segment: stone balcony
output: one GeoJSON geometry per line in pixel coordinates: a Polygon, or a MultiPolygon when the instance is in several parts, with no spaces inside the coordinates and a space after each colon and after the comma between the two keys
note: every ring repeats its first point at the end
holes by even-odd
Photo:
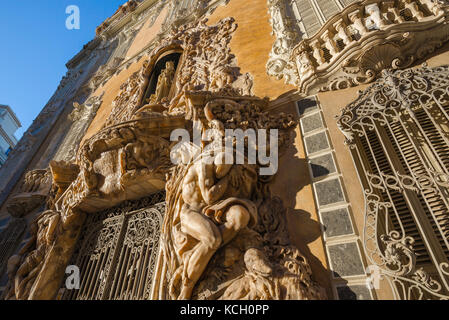
{"type": "Polygon", "coordinates": [[[393,0],[387,1],[369,0],[354,3],[332,18],[312,37],[303,40],[294,47],[290,58],[292,63],[296,66],[296,84],[302,94],[311,94],[322,91],[337,90],[371,82],[384,69],[391,68],[396,69],[405,68],[426,57],[449,40],[449,6],[446,1],[420,0],[393,0]]]}

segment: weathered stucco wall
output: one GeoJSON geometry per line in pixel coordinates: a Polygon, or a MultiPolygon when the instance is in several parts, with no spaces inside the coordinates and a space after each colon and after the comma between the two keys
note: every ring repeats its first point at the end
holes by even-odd
{"type": "MultiPolygon", "coordinates": [[[[313,196],[309,173],[305,159],[303,141],[299,127],[296,130],[295,140],[281,159],[279,172],[273,186],[273,192],[283,200],[287,209],[289,230],[294,244],[299,247],[309,261],[314,273],[315,278],[324,288],[330,288],[330,279],[322,237],[321,229],[313,196]]],[[[233,17],[238,25],[238,30],[234,33],[231,43],[231,51],[235,55],[237,64],[241,69],[241,73],[249,72],[254,78],[253,92],[256,96],[274,99],[294,89],[294,87],[285,85],[283,82],[270,77],[266,73],[266,65],[274,40],[271,34],[272,29],[269,20],[268,9],[265,0],[252,1],[250,6],[247,2],[237,0],[231,0],[227,6],[220,6],[209,18],[209,26],[227,17],[233,17]]],[[[137,62],[128,69],[113,77],[102,87],[97,90],[93,95],[100,95],[104,90],[103,102],[86,134],[84,140],[89,138],[101,129],[112,110],[112,102],[118,94],[120,86],[135,72],[141,68],[144,58],[137,62]]],[[[148,27],[148,21],[142,28],[127,53],[128,58],[141,51],[155,37],[168,12],[164,9],[152,27],[148,27]]],[[[297,115],[295,104],[289,103],[283,111],[297,115]]],[[[330,289],[326,292],[332,297],[330,289]]]]}
{"type": "Polygon", "coordinates": [[[214,24],[220,20],[227,17],[233,17],[238,25],[238,29],[235,33],[231,42],[231,51],[236,57],[238,66],[241,68],[241,73],[249,72],[254,78],[254,82],[253,93],[259,97],[267,97],[274,99],[295,88],[267,75],[266,66],[269,56],[271,50],[275,40],[272,35],[272,29],[266,0],[254,0],[248,1],[232,0],[225,6],[220,6],[216,10],[209,18],[209,24],[214,24]]]}

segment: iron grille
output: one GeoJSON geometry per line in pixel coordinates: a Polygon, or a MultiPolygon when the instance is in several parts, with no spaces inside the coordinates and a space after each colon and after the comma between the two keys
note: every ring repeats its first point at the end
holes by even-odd
{"type": "Polygon", "coordinates": [[[80,290],[66,290],[63,295],[63,299],[68,300],[146,300],[150,299],[153,277],[159,251],[160,232],[165,211],[165,191],[137,201],[129,201],[117,207],[88,217],[81,235],[71,264],[77,266],[80,270],[80,290]]]}
{"type": "Polygon", "coordinates": [[[360,95],[358,99],[343,110],[338,123],[347,139],[364,189],[366,206],[364,238],[365,250],[371,263],[380,267],[382,272],[389,280],[396,298],[405,299],[449,298],[449,114],[449,76],[448,67],[430,69],[426,67],[418,70],[385,71],[382,78],[360,95]]]}

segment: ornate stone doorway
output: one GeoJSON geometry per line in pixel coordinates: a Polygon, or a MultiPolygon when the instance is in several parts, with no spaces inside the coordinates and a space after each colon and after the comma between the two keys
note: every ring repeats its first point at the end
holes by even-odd
{"type": "Polygon", "coordinates": [[[67,300],[150,300],[154,272],[158,258],[160,235],[160,231],[165,211],[165,191],[137,201],[128,201],[119,206],[88,217],[71,262],[80,269],[80,290],[66,290],[62,298],[67,300]]]}

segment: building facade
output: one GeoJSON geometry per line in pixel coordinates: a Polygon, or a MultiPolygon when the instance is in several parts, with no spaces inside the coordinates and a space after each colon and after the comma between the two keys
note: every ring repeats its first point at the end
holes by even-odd
{"type": "Polygon", "coordinates": [[[20,122],[10,107],[5,105],[0,105],[0,167],[5,163],[7,158],[10,151],[14,148],[18,141],[14,134],[21,126],[20,122]]]}
{"type": "Polygon", "coordinates": [[[0,172],[0,269],[3,299],[337,299],[384,300],[445,299],[449,298],[449,5],[446,1],[422,0],[361,1],[327,0],[144,0],[128,2],[96,29],[97,35],[67,64],[68,70],[58,89],[16,147],[0,172]],[[242,162],[223,163],[225,141],[246,151],[242,162]],[[67,285],[67,271],[80,272],[79,289],[67,285]],[[177,143],[185,132],[194,141],[177,143]],[[235,134],[239,128],[246,136],[240,140],[235,134]],[[251,162],[251,151],[258,157],[251,162]]]}

